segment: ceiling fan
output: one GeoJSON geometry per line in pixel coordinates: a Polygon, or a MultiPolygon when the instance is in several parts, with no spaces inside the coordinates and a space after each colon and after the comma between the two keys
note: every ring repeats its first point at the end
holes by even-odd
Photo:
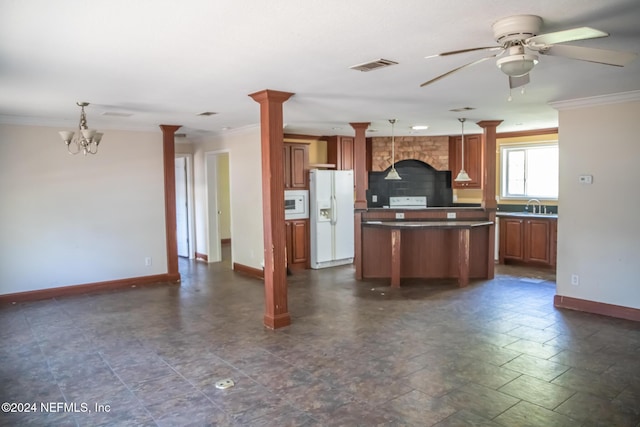
{"type": "Polygon", "coordinates": [[[621,67],[627,64],[637,57],[636,53],[591,48],[579,46],[565,45],[561,43],[604,37],[608,37],[608,33],[588,27],[582,27],[538,35],[543,19],[534,15],[517,15],[497,20],[492,27],[497,46],[490,46],[470,48],[446,52],[427,57],[446,56],[482,50],[499,51],[494,54],[463,65],[436,77],[420,85],[424,87],[456,72],[493,58],[498,58],[496,63],[499,69],[509,77],[509,84],[512,89],[529,83],[529,73],[538,62],[538,54],[563,57],[621,67]]]}

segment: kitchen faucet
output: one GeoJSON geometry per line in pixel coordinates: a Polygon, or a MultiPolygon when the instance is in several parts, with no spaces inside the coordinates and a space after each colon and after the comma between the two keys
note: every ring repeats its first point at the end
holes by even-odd
{"type": "MultiPolygon", "coordinates": [[[[542,213],[542,209],[541,202],[537,199],[531,199],[529,200],[528,201],[525,210],[528,211],[529,207],[529,205],[535,202],[538,206],[538,213],[542,213]]],[[[532,213],[536,214],[536,207],[534,204],[533,207],[532,213]]]]}

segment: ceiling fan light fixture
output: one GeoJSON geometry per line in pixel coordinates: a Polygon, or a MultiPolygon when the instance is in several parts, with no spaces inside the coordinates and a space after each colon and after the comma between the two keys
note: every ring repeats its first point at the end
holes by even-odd
{"type": "Polygon", "coordinates": [[[498,59],[496,64],[502,72],[511,77],[519,77],[528,74],[538,62],[538,56],[530,54],[519,54],[517,55],[513,55],[498,59]]]}

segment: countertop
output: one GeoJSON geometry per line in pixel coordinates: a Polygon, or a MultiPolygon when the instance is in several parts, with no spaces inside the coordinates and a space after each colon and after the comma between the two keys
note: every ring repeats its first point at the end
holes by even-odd
{"type": "Polygon", "coordinates": [[[470,228],[482,226],[487,226],[494,223],[491,221],[367,221],[362,223],[363,226],[386,228],[400,228],[415,229],[438,228],[470,228]]]}
{"type": "Polygon", "coordinates": [[[465,210],[483,210],[483,208],[479,206],[466,206],[458,207],[454,206],[448,207],[435,207],[418,208],[396,207],[392,208],[388,207],[368,207],[367,210],[370,211],[429,211],[446,210],[450,211],[465,210]]]}
{"type": "Polygon", "coordinates": [[[505,212],[497,211],[496,214],[497,217],[515,217],[544,218],[557,219],[559,214],[548,214],[540,213],[542,214],[536,213],[537,214],[525,212],[505,212]]]}

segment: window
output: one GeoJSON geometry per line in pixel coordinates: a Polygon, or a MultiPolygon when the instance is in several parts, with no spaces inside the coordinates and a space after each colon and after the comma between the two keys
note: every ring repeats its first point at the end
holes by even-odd
{"type": "Polygon", "coordinates": [[[550,142],[525,145],[502,145],[501,150],[501,198],[527,198],[558,199],[558,142],[550,142]]]}

